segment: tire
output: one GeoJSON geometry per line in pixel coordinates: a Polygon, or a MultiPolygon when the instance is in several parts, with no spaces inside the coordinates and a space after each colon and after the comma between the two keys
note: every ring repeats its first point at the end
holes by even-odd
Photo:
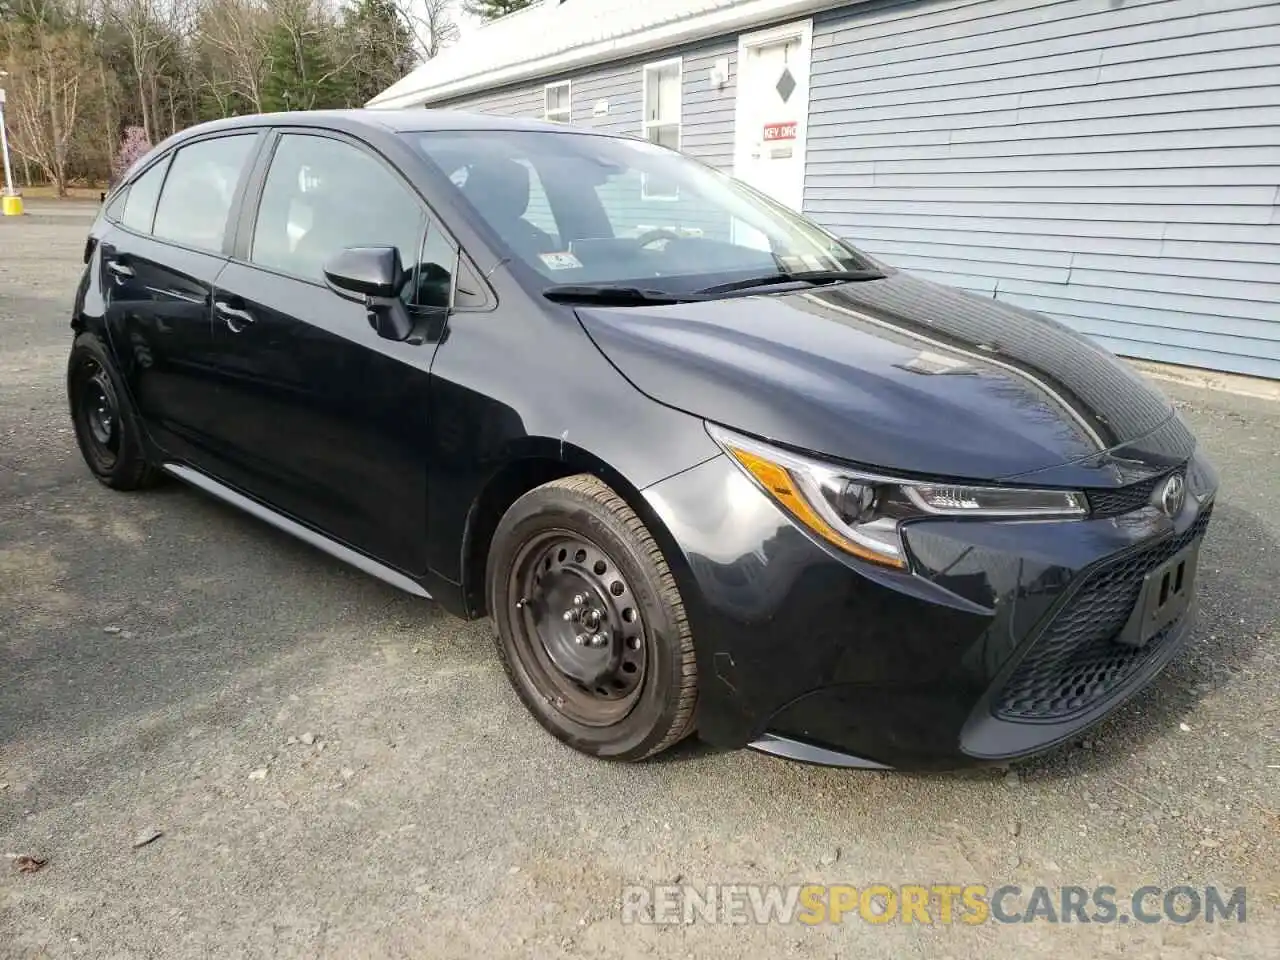
{"type": "Polygon", "coordinates": [[[69,405],[78,445],[87,466],[100,482],[116,490],[137,490],[153,486],[160,477],[159,471],[148,460],[139,420],[115,365],[101,339],[94,333],[81,333],[74,341],[68,362],[67,383],[69,405]]]}
{"type": "Polygon", "coordinates": [[[678,588],[661,550],[639,517],[618,494],[595,476],[582,474],[547,483],[519,497],[499,522],[489,552],[487,576],[489,609],[497,628],[497,646],[510,681],[527,707],[546,729],[568,745],[590,756],[635,762],[663,751],[694,731],[698,679],[692,637],[678,588]]]}

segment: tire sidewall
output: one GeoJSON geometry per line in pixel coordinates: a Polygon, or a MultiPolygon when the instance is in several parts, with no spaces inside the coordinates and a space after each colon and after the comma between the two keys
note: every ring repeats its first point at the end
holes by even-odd
{"type": "Polygon", "coordinates": [[[141,485],[145,481],[148,465],[142,439],[126,387],[104,343],[95,333],[81,333],[74,341],[68,361],[67,374],[67,393],[74,434],[85,463],[99,481],[113,488],[129,488],[141,485]],[[115,461],[110,469],[101,469],[88,444],[76,407],[78,402],[77,391],[84,387],[77,381],[87,360],[91,360],[104,370],[114,395],[119,441],[115,461]]]}
{"type": "Polygon", "coordinates": [[[642,546],[623,525],[592,499],[570,490],[550,486],[536,489],[520,498],[503,518],[495,532],[487,573],[489,609],[497,628],[497,643],[506,671],[523,702],[545,728],[581,752],[614,759],[635,759],[648,755],[670,732],[678,711],[682,661],[679,628],[663,596],[658,572],[641,555],[642,546]],[[645,624],[646,668],[640,695],[633,709],[624,719],[607,727],[592,727],[571,720],[546,701],[537,687],[515,645],[523,641],[523,632],[514,630],[514,613],[507,601],[507,585],[522,547],[538,534],[557,530],[583,535],[603,549],[618,566],[635,594],[645,624]]]}

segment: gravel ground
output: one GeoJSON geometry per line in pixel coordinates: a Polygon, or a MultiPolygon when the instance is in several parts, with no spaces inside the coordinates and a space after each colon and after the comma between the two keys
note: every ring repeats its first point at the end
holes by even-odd
{"type": "Polygon", "coordinates": [[[1220,467],[1224,489],[1203,553],[1201,626],[1189,651],[1148,691],[1084,741],[1015,770],[928,776],[841,772],[687,744],[659,762],[619,767],[584,759],[548,737],[517,703],[493,654],[490,624],[457,621],[176,483],[140,496],[111,493],[92,480],[75,450],[62,392],[68,312],[90,207],[33,205],[30,217],[0,221],[0,854],[48,859],[37,873],[0,858],[0,955],[19,957],[474,957],[534,956],[1092,958],[1274,958],[1280,955],[1280,616],[1280,405],[1166,384],[1220,467]],[[672,883],[689,883],[1083,884],[1248,887],[1247,923],[932,926],[895,924],[623,926],[619,903],[622,883],[672,883]]]}

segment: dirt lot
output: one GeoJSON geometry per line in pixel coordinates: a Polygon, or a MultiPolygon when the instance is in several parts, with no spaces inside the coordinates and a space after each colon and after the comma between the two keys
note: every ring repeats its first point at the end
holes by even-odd
{"type": "Polygon", "coordinates": [[[619,767],[586,760],[553,741],[517,704],[493,655],[489,624],[459,622],[177,484],[143,495],[116,495],[92,481],[75,450],[62,392],[68,312],[90,207],[32,205],[30,217],[0,221],[0,855],[48,858],[37,873],[0,857],[0,957],[477,957],[532,956],[1092,958],[1277,958],[1280,948],[1280,404],[1180,386],[1169,388],[1223,471],[1223,494],[1203,552],[1201,624],[1191,650],[1148,692],[1081,743],[1016,769],[936,776],[839,772],[688,745],[661,762],[619,767]],[[1248,887],[1246,923],[874,925],[853,917],[838,925],[622,925],[621,884],[689,883],[987,884],[1115,886],[1123,897],[1143,884],[1248,887]]]}

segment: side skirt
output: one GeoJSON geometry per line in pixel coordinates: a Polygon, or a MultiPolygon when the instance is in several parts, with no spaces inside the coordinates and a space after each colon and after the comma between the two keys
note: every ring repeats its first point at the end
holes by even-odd
{"type": "Polygon", "coordinates": [[[162,467],[166,472],[191,485],[331,555],[340,560],[408,593],[429,600],[431,595],[420,585],[409,577],[342,544],[302,525],[239,493],[198,471],[187,466],[165,462],[162,467]]]}

